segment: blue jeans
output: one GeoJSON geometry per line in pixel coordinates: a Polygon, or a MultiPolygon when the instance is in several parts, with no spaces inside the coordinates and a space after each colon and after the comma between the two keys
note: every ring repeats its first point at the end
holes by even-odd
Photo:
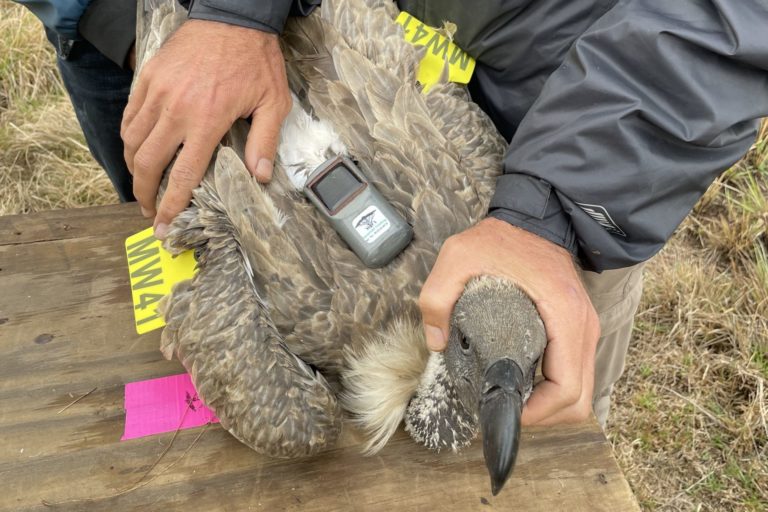
{"type": "Polygon", "coordinates": [[[133,73],[120,67],[108,59],[89,43],[83,40],[72,41],[59,37],[56,33],[46,29],[48,39],[56,49],[58,67],[89,148],[94,158],[105,170],[122,202],[134,201],[132,178],[124,161],[122,140],[120,136],[120,127],[123,113],[129,94],[133,73]]]}

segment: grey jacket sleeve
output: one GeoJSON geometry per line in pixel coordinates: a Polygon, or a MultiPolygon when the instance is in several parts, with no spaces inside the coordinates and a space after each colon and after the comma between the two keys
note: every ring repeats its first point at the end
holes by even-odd
{"type": "Polygon", "coordinates": [[[715,177],[744,155],[754,140],[759,118],[768,114],[768,3],[764,0],[687,0],[683,2],[654,0],[624,0],[618,2],[574,42],[561,66],[551,74],[511,141],[489,214],[538,234],[574,252],[586,269],[599,271],[623,267],[651,258],[662,246],[715,177]]]}
{"type": "Polygon", "coordinates": [[[313,8],[320,4],[320,0],[191,0],[189,10],[189,17],[193,19],[201,19],[222,22],[261,30],[273,33],[281,33],[286,20],[289,14],[304,15],[309,14],[313,8]]]}

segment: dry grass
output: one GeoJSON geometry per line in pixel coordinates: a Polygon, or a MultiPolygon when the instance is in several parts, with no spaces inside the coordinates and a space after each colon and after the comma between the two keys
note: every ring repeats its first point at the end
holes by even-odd
{"type": "Polygon", "coordinates": [[[56,71],[54,52],[46,41],[40,24],[23,8],[6,0],[0,0],[0,215],[49,209],[77,207],[118,202],[108,179],[88,151],[73,111],[56,71]]]}
{"type": "Polygon", "coordinates": [[[645,510],[768,510],[768,270],[768,168],[768,123],[764,123],[762,132],[749,154],[714,184],[662,253],[648,265],[643,299],[624,376],[615,393],[616,408],[608,428],[616,454],[639,500],[645,510]]]}
{"type": "MultiPolygon", "coordinates": [[[[712,187],[664,251],[648,267],[644,298],[625,375],[616,391],[616,406],[608,430],[614,449],[632,486],[645,510],[768,510],[768,320],[768,239],[768,124],[750,154],[712,187]]],[[[37,22],[21,8],[4,0],[0,0],[0,214],[117,202],[109,183],[88,152],[54,68],[54,59],[37,22]]]]}

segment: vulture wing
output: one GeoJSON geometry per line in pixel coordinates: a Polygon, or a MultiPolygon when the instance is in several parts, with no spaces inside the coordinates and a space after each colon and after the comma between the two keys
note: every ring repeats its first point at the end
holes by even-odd
{"type": "MultiPolygon", "coordinates": [[[[377,447],[383,444],[399,422],[427,364],[416,298],[443,241],[484,217],[506,144],[487,118],[460,87],[446,82],[433,87],[425,94],[415,79],[420,53],[403,40],[402,29],[392,21],[397,13],[393,2],[384,0],[326,0],[312,16],[289,21],[283,40],[289,77],[298,98],[285,124],[274,179],[267,187],[253,181],[242,162],[247,125],[239,121],[229,132],[190,207],[173,222],[166,245],[172,250],[196,249],[200,270],[194,279],[179,285],[163,306],[167,324],[161,340],[165,356],[176,355],[189,370],[205,402],[215,410],[230,433],[258,451],[279,457],[311,454],[333,443],[338,433],[341,414],[336,398],[320,372],[333,379],[343,372],[349,406],[369,431],[380,432],[377,447]],[[393,262],[380,269],[367,269],[297,189],[305,176],[331,153],[346,153],[357,161],[362,171],[414,228],[414,240],[393,262]],[[363,362],[383,364],[380,377],[392,380],[397,388],[373,409],[369,407],[383,381],[358,380],[363,362]],[[366,358],[395,342],[404,348],[397,362],[366,358]]],[[[140,3],[139,62],[144,62],[181,20],[172,1],[163,3],[147,16],[140,3]]]]}

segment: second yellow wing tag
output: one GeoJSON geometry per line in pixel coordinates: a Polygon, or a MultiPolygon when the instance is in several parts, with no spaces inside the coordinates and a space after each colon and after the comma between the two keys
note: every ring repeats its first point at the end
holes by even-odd
{"type": "Polygon", "coordinates": [[[192,278],[196,271],[196,262],[192,251],[187,251],[175,257],[163,248],[160,241],[153,236],[153,228],[150,227],[127,238],[125,243],[130,279],[136,329],[139,335],[164,326],[164,320],[157,310],[160,299],[171,291],[173,284],[192,278]]]}
{"type": "Polygon", "coordinates": [[[425,46],[427,50],[420,64],[417,79],[424,85],[426,90],[438,82],[446,62],[449,66],[449,80],[456,83],[467,84],[470,80],[475,67],[475,60],[446,37],[439,33],[435,28],[428,26],[403,10],[395,21],[403,27],[405,40],[416,46],[425,46]]]}

